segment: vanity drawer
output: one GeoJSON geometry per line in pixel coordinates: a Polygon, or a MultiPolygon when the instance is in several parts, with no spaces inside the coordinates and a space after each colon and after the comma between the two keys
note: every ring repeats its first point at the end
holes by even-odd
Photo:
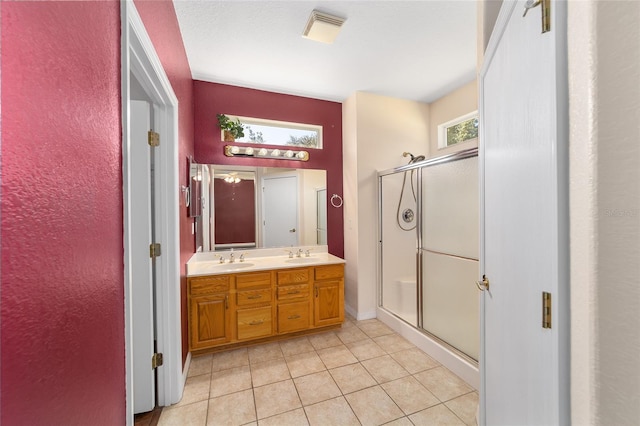
{"type": "Polygon", "coordinates": [[[308,298],[309,294],[309,288],[310,288],[308,284],[298,284],[300,285],[295,285],[279,286],[277,289],[277,296],[278,300],[287,300],[303,298],[308,298]]]}
{"type": "Polygon", "coordinates": [[[278,306],[278,333],[292,332],[309,328],[310,323],[309,306],[309,302],[305,301],[303,302],[299,302],[282,304],[278,306]]]}
{"type": "Polygon", "coordinates": [[[258,308],[237,310],[237,336],[238,340],[241,340],[268,336],[272,334],[272,315],[271,306],[258,308]]]}
{"type": "Polygon", "coordinates": [[[267,289],[243,290],[237,292],[237,297],[236,302],[238,306],[242,306],[260,303],[271,302],[271,288],[265,288],[267,289]]]}
{"type": "Polygon", "coordinates": [[[342,278],[344,274],[344,267],[341,263],[336,265],[332,265],[320,266],[315,267],[315,280],[322,280],[338,278],[342,278]]]}
{"type": "Polygon", "coordinates": [[[309,269],[305,268],[303,269],[299,269],[279,271],[277,273],[277,284],[280,285],[292,284],[305,283],[309,281],[309,269]]]}
{"type": "Polygon", "coordinates": [[[271,272],[257,272],[255,273],[238,274],[236,277],[236,288],[240,290],[241,289],[256,287],[271,287],[271,272]]]}
{"type": "Polygon", "coordinates": [[[189,293],[192,295],[199,295],[217,293],[228,292],[230,288],[230,275],[220,275],[218,276],[212,276],[192,277],[188,279],[189,287],[189,293]]]}

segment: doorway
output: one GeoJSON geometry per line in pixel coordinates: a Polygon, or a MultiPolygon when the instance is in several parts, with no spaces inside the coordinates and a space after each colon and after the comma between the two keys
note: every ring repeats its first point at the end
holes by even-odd
{"type": "MultiPolygon", "coordinates": [[[[135,7],[134,3],[127,1],[121,5],[122,27],[122,91],[123,159],[124,272],[126,393],[126,424],[133,424],[134,399],[141,387],[153,387],[143,398],[148,406],[152,394],[156,405],[163,406],[178,402],[181,398],[186,378],[182,368],[180,307],[179,266],[179,207],[177,99],[135,7]],[[141,271],[151,275],[149,263],[150,248],[144,240],[140,249],[134,229],[138,223],[148,223],[149,233],[152,229],[148,212],[136,205],[134,197],[138,198],[137,188],[145,188],[144,198],[151,197],[151,179],[149,175],[149,185],[138,182],[138,170],[151,170],[145,166],[137,167],[148,161],[148,145],[139,151],[133,147],[133,141],[132,100],[142,97],[148,104],[148,122],[160,136],[160,144],[155,150],[154,166],[156,173],[153,183],[157,187],[155,201],[155,228],[159,231],[153,240],[161,245],[161,255],[156,258],[157,290],[154,298],[148,299],[148,293],[153,291],[150,283],[144,297],[146,308],[141,310],[137,304],[137,273],[141,271]],[[134,377],[136,353],[148,348],[148,342],[154,338],[148,335],[154,324],[152,318],[155,310],[156,352],[163,354],[163,363],[156,369],[157,379],[154,385],[148,378],[142,379],[134,377]],[[138,325],[146,344],[134,345],[134,341],[138,343],[138,325]],[[146,261],[138,262],[143,257],[146,261]]],[[[152,370],[152,360],[142,353],[143,362],[152,370]]]]}
{"type": "Polygon", "coordinates": [[[298,179],[296,175],[276,175],[274,176],[265,176],[262,181],[263,197],[263,215],[262,231],[264,247],[289,247],[299,245],[298,204],[298,179]]]}

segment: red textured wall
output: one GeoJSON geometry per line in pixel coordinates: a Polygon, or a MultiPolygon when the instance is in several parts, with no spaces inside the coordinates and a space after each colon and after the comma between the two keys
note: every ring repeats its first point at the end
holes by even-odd
{"type": "MultiPolygon", "coordinates": [[[[194,155],[194,118],[193,89],[191,73],[183,43],[174,7],[171,0],[135,0],[134,4],[139,13],[177,98],[179,103],[179,145],[178,149],[180,185],[188,185],[187,157],[194,155]]],[[[187,208],[182,197],[180,197],[180,249],[181,283],[182,346],[183,364],[188,352],[188,332],[187,323],[188,319],[185,264],[195,251],[195,239],[191,232],[193,220],[187,216],[187,208]]]]}
{"type": "Polygon", "coordinates": [[[237,183],[228,183],[222,178],[214,178],[215,210],[215,244],[250,243],[255,243],[256,228],[255,225],[255,184],[254,180],[242,180],[237,183]]]}
{"type": "MultiPolygon", "coordinates": [[[[342,196],[342,107],[341,103],[320,100],[201,81],[193,81],[194,90],[195,160],[200,163],[273,167],[288,167],[318,169],[327,170],[327,193],[329,198],[334,193],[342,196]],[[323,125],[323,150],[310,150],[310,160],[305,162],[232,157],[225,156],[216,117],[217,113],[319,125],[323,125]]],[[[343,208],[332,208],[328,203],[327,219],[329,252],[340,257],[344,257],[344,243],[343,208]]]]}
{"type": "Polygon", "coordinates": [[[8,425],[116,425],[125,423],[125,379],[122,208],[120,62],[120,2],[113,0],[96,2],[2,2],[1,103],[2,107],[1,284],[1,424],[8,425]]]}

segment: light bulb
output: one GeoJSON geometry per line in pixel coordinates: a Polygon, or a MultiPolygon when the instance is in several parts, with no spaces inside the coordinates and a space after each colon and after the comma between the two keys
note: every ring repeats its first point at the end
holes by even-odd
{"type": "Polygon", "coordinates": [[[252,147],[249,147],[245,148],[245,154],[248,155],[253,155],[254,153],[254,149],[252,147]]]}
{"type": "Polygon", "coordinates": [[[294,154],[293,155],[293,151],[289,150],[287,150],[284,155],[286,156],[284,157],[292,158],[294,154]]]}
{"type": "Polygon", "coordinates": [[[297,153],[296,157],[301,160],[306,158],[307,154],[307,152],[303,151],[301,151],[297,153]]]}
{"type": "Polygon", "coordinates": [[[276,157],[280,156],[280,150],[278,149],[274,149],[271,153],[272,156],[276,157]]]}
{"type": "Polygon", "coordinates": [[[267,155],[267,149],[263,148],[259,150],[258,154],[259,156],[263,156],[267,155]]]}
{"type": "Polygon", "coordinates": [[[240,151],[239,147],[235,146],[234,145],[231,149],[232,154],[238,154],[240,151]]]}

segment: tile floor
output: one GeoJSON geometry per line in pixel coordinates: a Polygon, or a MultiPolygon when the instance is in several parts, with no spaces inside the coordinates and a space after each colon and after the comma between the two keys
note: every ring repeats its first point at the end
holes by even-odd
{"type": "Polygon", "coordinates": [[[479,394],[462,380],[376,319],[361,321],[347,318],[341,329],[299,338],[192,358],[182,401],[177,404],[163,409],[159,421],[159,426],[178,425],[323,425],[474,425],[479,394]]]}

